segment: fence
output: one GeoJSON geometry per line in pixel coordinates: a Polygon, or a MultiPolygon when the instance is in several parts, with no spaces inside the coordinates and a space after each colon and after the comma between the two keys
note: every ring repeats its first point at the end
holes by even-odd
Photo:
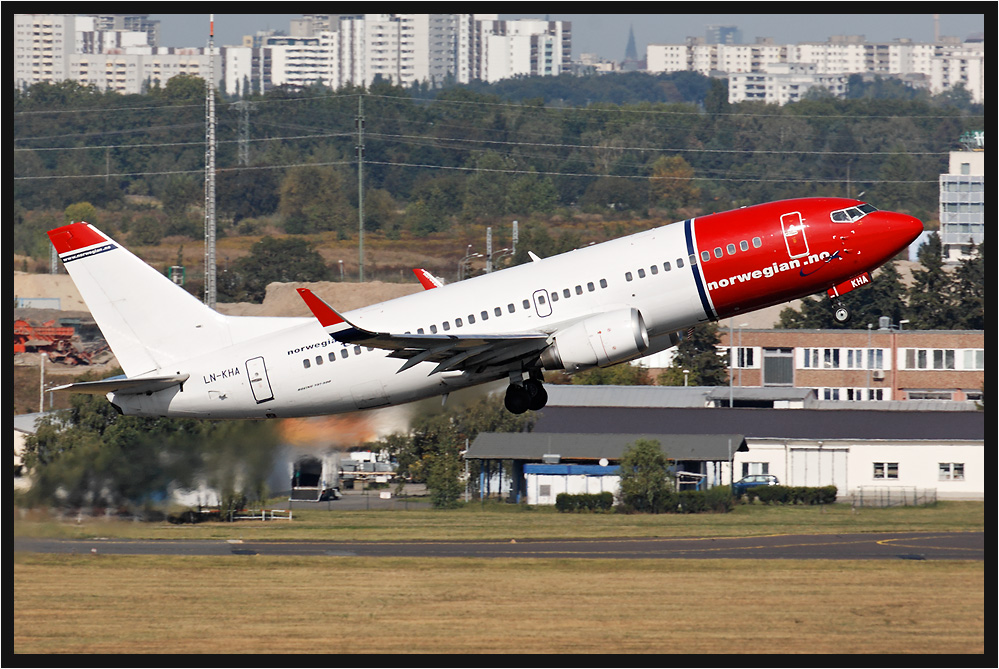
{"type": "Polygon", "coordinates": [[[886,508],[896,506],[919,506],[937,503],[937,489],[919,489],[914,487],[892,486],[859,486],[852,494],[852,503],[854,507],[886,508]]]}
{"type": "Polygon", "coordinates": [[[268,520],[281,519],[292,520],[292,510],[274,509],[262,509],[258,511],[241,511],[232,517],[233,520],[268,520]]]}

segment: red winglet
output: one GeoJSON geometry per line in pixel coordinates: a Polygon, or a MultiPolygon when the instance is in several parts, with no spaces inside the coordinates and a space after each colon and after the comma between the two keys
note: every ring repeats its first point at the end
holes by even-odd
{"type": "Polygon", "coordinates": [[[340,315],[310,290],[306,288],[298,288],[297,291],[323,327],[327,327],[344,322],[340,315]]]}
{"type": "Polygon", "coordinates": [[[74,223],[50,230],[47,233],[58,254],[62,254],[92,246],[109,240],[85,222],[74,223]]]}
{"type": "Polygon", "coordinates": [[[442,286],[443,284],[440,280],[435,277],[426,270],[421,268],[414,268],[412,270],[425,290],[427,290],[442,286]]]}

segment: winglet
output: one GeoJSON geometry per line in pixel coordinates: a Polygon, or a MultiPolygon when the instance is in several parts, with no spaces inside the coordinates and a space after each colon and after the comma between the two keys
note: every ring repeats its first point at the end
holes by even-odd
{"type": "Polygon", "coordinates": [[[355,326],[344,318],[333,308],[307,288],[297,288],[298,292],[326,332],[333,338],[340,342],[351,343],[374,336],[374,333],[355,326]]]}
{"type": "Polygon", "coordinates": [[[306,288],[298,288],[297,291],[305,302],[313,314],[324,328],[328,328],[345,322],[341,315],[310,290],[306,288]]]}
{"type": "Polygon", "coordinates": [[[433,275],[425,269],[419,268],[415,268],[412,270],[425,290],[443,286],[445,284],[443,280],[433,275]]]}

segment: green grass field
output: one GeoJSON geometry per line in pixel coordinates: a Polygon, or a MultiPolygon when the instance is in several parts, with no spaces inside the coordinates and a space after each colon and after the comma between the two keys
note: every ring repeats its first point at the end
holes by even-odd
{"type": "MultiPolygon", "coordinates": [[[[984,653],[984,563],[951,561],[584,560],[576,559],[365,559],[353,557],[277,558],[258,556],[190,557],[16,554],[14,561],[14,652],[19,653],[984,653]]],[[[622,536],[740,536],[799,532],[983,530],[984,503],[941,503],[933,507],[877,510],[744,507],[726,515],[674,516],[568,515],[543,510],[519,511],[501,507],[469,508],[452,512],[414,511],[301,512],[294,520],[187,526],[109,521],[61,522],[25,516],[15,522],[15,532],[34,535],[181,538],[487,539],[622,536]]]]}

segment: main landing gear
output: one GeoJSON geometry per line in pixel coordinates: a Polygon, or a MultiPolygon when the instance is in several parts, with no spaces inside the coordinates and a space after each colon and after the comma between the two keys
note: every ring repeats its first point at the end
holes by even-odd
{"type": "Polygon", "coordinates": [[[542,384],[542,378],[533,377],[519,382],[513,380],[507,390],[504,401],[506,409],[514,414],[521,414],[529,410],[540,410],[547,404],[548,395],[542,384]]]}

